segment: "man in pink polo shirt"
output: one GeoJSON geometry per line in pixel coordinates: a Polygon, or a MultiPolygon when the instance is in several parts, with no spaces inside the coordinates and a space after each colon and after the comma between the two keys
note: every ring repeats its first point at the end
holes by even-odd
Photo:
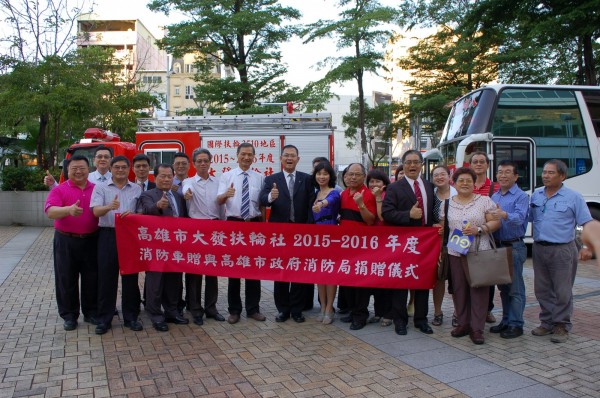
{"type": "Polygon", "coordinates": [[[45,204],[45,211],[50,219],[54,220],[55,233],[53,245],[54,249],[54,263],[56,298],[59,314],[64,321],[64,329],[68,331],[76,329],[80,311],[79,280],[81,276],[81,310],[85,321],[96,325],[98,272],[97,265],[97,241],[98,219],[93,214],[90,205],[94,184],[88,181],[89,163],[86,157],[76,155],[71,158],[67,166],[68,180],[54,188],[50,193],[45,204]]]}

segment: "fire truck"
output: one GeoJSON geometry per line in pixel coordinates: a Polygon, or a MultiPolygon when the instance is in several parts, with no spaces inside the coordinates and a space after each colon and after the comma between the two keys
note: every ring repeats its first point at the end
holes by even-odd
{"type": "MultiPolygon", "coordinates": [[[[325,156],[333,163],[334,130],[330,113],[282,113],[278,114],[181,116],[139,119],[135,145],[137,153],[144,153],[151,158],[151,168],[160,163],[172,163],[175,153],[183,152],[189,155],[191,159],[194,149],[201,147],[208,149],[213,156],[210,174],[216,176],[237,167],[236,147],[241,143],[250,142],[255,147],[256,155],[252,169],[265,175],[269,175],[282,170],[279,158],[282,148],[286,145],[294,145],[299,149],[300,159],[297,169],[308,173],[312,172],[312,159],[318,156],[325,156]]],[[[192,166],[189,173],[191,177],[195,171],[192,166]]]]}

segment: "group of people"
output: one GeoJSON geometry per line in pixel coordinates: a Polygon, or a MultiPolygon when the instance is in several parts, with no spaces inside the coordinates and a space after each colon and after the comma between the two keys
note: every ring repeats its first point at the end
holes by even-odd
{"type": "MultiPolygon", "coordinates": [[[[490,235],[499,246],[513,246],[514,282],[499,287],[503,310],[502,321],[489,330],[506,339],[522,336],[525,289],[522,275],[526,249],[523,239],[528,221],[532,222],[534,236],[533,255],[536,297],[540,303],[540,326],[531,331],[536,337],[551,334],[554,342],[566,341],[571,327],[572,291],[578,256],[574,240],[574,224],[584,225],[584,240],[591,245],[595,242],[591,228],[597,228],[581,196],[562,185],[568,169],[560,160],[546,162],[542,177],[545,185],[530,197],[517,186],[517,166],[509,161],[499,162],[496,184],[486,177],[489,161],[486,153],[476,152],[471,157],[471,168],[462,167],[454,171],[451,185],[449,169],[442,165],[432,169],[432,183],[422,177],[423,158],[419,151],[412,150],[405,152],[394,183],[380,170],[366,171],[361,163],[350,164],[343,172],[344,190],[337,184],[335,172],[326,158],[314,158],[312,175],[296,170],[301,155],[293,144],[284,146],[280,156],[282,171],[266,177],[251,169],[256,149],[249,143],[241,143],[237,149],[237,167],[218,177],[210,176],[211,152],[203,148],[195,149],[191,159],[184,153],[177,153],[172,164],[160,163],[154,169],[154,183],[149,181],[150,159],[144,154],[136,155],[131,162],[124,156],[113,157],[108,148],[100,146],[94,154],[95,172],[90,173],[88,158],[81,156],[71,156],[65,170],[66,181],[59,186],[49,173],[44,180],[51,189],[45,207],[48,217],[55,220],[54,259],[57,305],[66,330],[75,330],[81,310],[84,321],[96,324],[96,334],[104,334],[111,328],[116,309],[119,269],[115,230],[115,215],[122,217],[135,213],[159,216],[249,222],[315,223],[346,227],[380,225],[411,227],[415,228],[437,226],[441,232],[446,222],[449,230],[459,229],[463,235],[490,235]],[[135,181],[127,180],[131,166],[136,177],[135,181]],[[193,177],[187,177],[191,164],[197,172],[193,177]]],[[[142,301],[156,331],[165,332],[170,324],[189,324],[182,311],[186,308],[196,325],[203,325],[204,317],[226,321],[217,309],[218,281],[215,276],[147,271],[143,290],[139,292],[139,274],[121,275],[124,326],[136,331],[144,329],[139,317],[142,301]],[[204,301],[202,306],[202,280],[205,284],[204,301]]],[[[397,335],[406,335],[409,315],[418,330],[426,334],[434,333],[428,321],[429,290],[383,289],[331,285],[317,286],[321,310],[315,321],[332,324],[336,312],[334,305],[337,293],[337,311],[353,330],[361,329],[369,322],[380,322],[383,327],[393,324],[397,335]],[[368,309],[371,295],[374,299],[374,314],[370,319],[368,309]]],[[[491,313],[494,289],[470,287],[463,268],[463,255],[448,249],[450,267],[448,287],[455,307],[452,336],[459,337],[468,335],[475,344],[483,344],[485,322],[495,322],[491,313]]],[[[314,286],[306,284],[275,281],[274,298],[278,312],[275,322],[305,322],[303,311],[312,307],[314,286]]],[[[245,300],[242,304],[240,279],[228,278],[227,296],[230,325],[239,322],[244,306],[247,317],[261,322],[267,318],[260,312],[261,280],[245,280],[245,300]]],[[[445,280],[438,280],[433,291],[434,314],[432,324],[437,327],[443,323],[442,303],[446,289],[445,280]]],[[[479,239],[479,250],[489,249],[489,239],[479,239]]],[[[584,259],[591,257],[591,250],[584,247],[578,257],[584,259]]]]}

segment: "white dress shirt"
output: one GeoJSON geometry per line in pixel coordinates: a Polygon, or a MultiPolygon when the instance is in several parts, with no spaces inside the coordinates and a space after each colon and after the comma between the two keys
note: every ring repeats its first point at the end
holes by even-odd
{"type": "Polygon", "coordinates": [[[207,180],[197,175],[184,179],[182,186],[182,191],[184,195],[190,189],[192,193],[192,199],[187,200],[188,208],[188,214],[190,218],[201,219],[224,219],[224,209],[222,205],[219,205],[217,200],[219,184],[219,178],[209,176],[207,180]]]}
{"type": "MultiPolygon", "coordinates": [[[[233,182],[235,193],[234,197],[228,198],[225,204],[227,217],[234,217],[241,218],[242,191],[243,187],[244,171],[239,167],[221,175],[218,190],[218,195],[224,194],[233,182]]],[[[248,175],[250,203],[250,218],[258,217],[262,215],[259,205],[259,195],[264,183],[264,175],[250,169],[246,171],[248,175]]]]}

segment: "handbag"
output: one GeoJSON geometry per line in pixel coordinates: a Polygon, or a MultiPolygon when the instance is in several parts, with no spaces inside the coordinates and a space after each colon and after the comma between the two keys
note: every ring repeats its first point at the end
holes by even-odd
{"type": "Polygon", "coordinates": [[[491,236],[487,235],[492,247],[490,250],[479,250],[480,236],[477,236],[475,240],[475,251],[461,257],[463,269],[465,273],[469,285],[474,288],[512,283],[513,271],[512,246],[497,248],[495,243],[491,236]]]}
{"type": "Polygon", "coordinates": [[[437,280],[443,281],[449,279],[449,261],[447,244],[449,236],[448,215],[449,199],[445,199],[445,206],[444,215],[445,213],[443,235],[441,248],[437,263],[437,280]]]}

